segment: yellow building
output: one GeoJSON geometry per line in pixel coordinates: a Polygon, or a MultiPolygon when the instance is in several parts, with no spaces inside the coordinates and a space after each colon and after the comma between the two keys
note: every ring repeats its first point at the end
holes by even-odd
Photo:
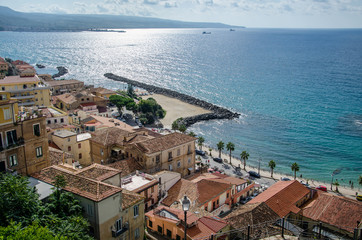
{"type": "Polygon", "coordinates": [[[53,133],[52,139],[55,144],[62,150],[73,155],[75,160],[83,167],[89,166],[92,163],[90,155],[90,144],[89,140],[91,137],[90,133],[79,134],[66,130],[58,130],[53,133]]]}
{"type": "Polygon", "coordinates": [[[10,94],[8,93],[1,92],[0,109],[0,171],[15,171],[24,175],[28,175],[41,170],[41,169],[50,165],[48,157],[48,143],[45,124],[45,118],[37,111],[29,111],[18,114],[18,109],[16,101],[9,99],[10,94]]]}
{"type": "Polygon", "coordinates": [[[111,95],[116,95],[117,93],[115,91],[107,89],[102,87],[97,87],[99,88],[95,88],[91,89],[91,91],[95,96],[103,98],[108,100],[111,95]]]}
{"type": "Polygon", "coordinates": [[[0,79],[6,78],[5,77],[8,72],[8,65],[4,59],[0,57],[0,79]]]}
{"type": "Polygon", "coordinates": [[[106,166],[95,164],[81,170],[75,170],[67,171],[64,167],[56,166],[52,166],[32,175],[33,177],[50,184],[53,184],[56,176],[61,175],[65,177],[67,184],[63,190],[73,193],[74,197],[79,200],[80,204],[85,211],[84,216],[90,221],[90,230],[96,239],[105,240],[119,239],[126,240],[139,240],[144,239],[144,198],[138,194],[131,192],[120,187],[120,177],[121,171],[106,166]]]}
{"type": "Polygon", "coordinates": [[[50,106],[51,104],[50,87],[44,85],[37,75],[34,76],[30,77],[12,76],[8,76],[0,80],[1,91],[5,91],[10,93],[11,97],[19,101],[18,106],[50,106]]]}

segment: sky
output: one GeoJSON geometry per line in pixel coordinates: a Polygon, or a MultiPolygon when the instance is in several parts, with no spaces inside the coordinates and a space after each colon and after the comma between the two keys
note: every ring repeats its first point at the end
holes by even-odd
{"type": "Polygon", "coordinates": [[[362,28],[362,0],[74,0],[0,0],[0,6],[7,6],[17,11],[28,12],[58,13],[77,14],[106,14],[151,17],[176,20],[199,22],[217,22],[239,26],[245,26],[251,28],[362,28]]]}

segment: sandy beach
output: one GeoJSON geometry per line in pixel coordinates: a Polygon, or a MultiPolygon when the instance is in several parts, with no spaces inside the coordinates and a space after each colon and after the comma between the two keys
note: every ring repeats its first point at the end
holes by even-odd
{"type": "MultiPolygon", "coordinates": [[[[328,190],[329,193],[333,193],[340,196],[344,196],[352,199],[356,199],[356,192],[361,193],[361,189],[360,186],[357,186],[352,189],[349,187],[342,186],[338,186],[339,192],[339,193],[335,192],[335,186],[333,186],[333,191],[329,190],[331,186],[330,183],[325,183],[317,181],[312,179],[308,179],[308,184],[312,187],[316,187],[320,185],[326,186],[328,190]]],[[[279,181],[282,177],[287,177],[293,180],[295,176],[284,174],[282,174],[274,171],[273,176],[273,180],[274,178],[275,182],[279,181]]],[[[233,166],[240,166],[243,170],[243,162],[236,158],[232,157],[232,158],[231,162],[233,166]]],[[[261,177],[271,178],[271,173],[270,171],[266,171],[261,169],[260,172],[261,177]]],[[[228,163],[230,162],[230,158],[226,151],[222,151],[221,157],[222,159],[226,159],[228,163]]],[[[253,171],[258,172],[258,169],[250,166],[248,166],[248,161],[246,161],[246,171],[253,171]]],[[[217,149],[212,149],[212,157],[218,157],[219,153],[217,149]]],[[[301,181],[307,182],[307,179],[305,179],[298,177],[298,171],[296,180],[301,181]]],[[[203,146],[203,150],[209,153],[209,147],[207,146],[203,146]]]]}
{"type": "Polygon", "coordinates": [[[160,94],[155,94],[151,95],[141,97],[145,99],[152,97],[153,98],[158,102],[167,113],[164,119],[161,119],[161,122],[164,126],[164,128],[171,128],[172,123],[177,119],[181,117],[186,117],[193,116],[206,113],[210,113],[210,111],[197,106],[192,105],[181,101],[177,99],[168,97],[160,94]]]}

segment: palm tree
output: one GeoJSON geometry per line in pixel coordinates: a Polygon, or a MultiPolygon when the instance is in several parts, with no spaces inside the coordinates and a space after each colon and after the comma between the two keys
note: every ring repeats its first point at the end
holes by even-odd
{"type": "Polygon", "coordinates": [[[296,179],[296,172],[297,172],[300,170],[299,166],[296,162],[291,165],[291,170],[294,171],[294,179],[296,179]]]}
{"type": "Polygon", "coordinates": [[[226,146],[226,148],[229,152],[230,160],[230,165],[231,163],[231,152],[235,150],[235,146],[232,142],[228,142],[226,146]]]}
{"type": "Polygon", "coordinates": [[[188,133],[189,136],[196,137],[196,134],[192,131],[188,133]]]}
{"type": "Polygon", "coordinates": [[[198,139],[198,145],[200,148],[200,150],[202,150],[202,146],[205,140],[201,135],[198,139]]]}
{"type": "Polygon", "coordinates": [[[243,151],[240,155],[241,158],[244,162],[244,170],[246,170],[246,160],[248,160],[249,155],[250,154],[245,151],[243,151]]]}
{"type": "Polygon", "coordinates": [[[212,156],[212,148],[209,148],[210,156],[212,156]]]}
{"type": "Polygon", "coordinates": [[[274,160],[270,160],[268,166],[269,164],[269,166],[271,170],[271,176],[273,179],[273,171],[276,166],[276,164],[274,160]]]}
{"type": "Polygon", "coordinates": [[[185,132],[187,129],[187,127],[183,124],[179,126],[179,131],[183,133],[185,133],[185,132]]]}
{"type": "Polygon", "coordinates": [[[336,186],[336,192],[339,192],[338,187],[340,185],[338,181],[337,180],[332,184],[336,186]]]}
{"type": "Polygon", "coordinates": [[[220,141],[217,143],[217,148],[219,151],[219,158],[221,158],[221,152],[224,148],[224,142],[220,141]]]}

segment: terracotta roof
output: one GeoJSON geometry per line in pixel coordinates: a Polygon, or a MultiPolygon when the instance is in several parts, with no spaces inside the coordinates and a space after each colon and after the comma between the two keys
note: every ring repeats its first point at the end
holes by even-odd
{"type": "Polygon", "coordinates": [[[90,90],[93,92],[95,92],[103,94],[116,94],[116,92],[112,90],[107,89],[102,87],[97,87],[99,88],[94,88],[90,90]]]}
{"type": "Polygon", "coordinates": [[[71,104],[77,102],[77,101],[76,97],[69,93],[65,93],[65,94],[54,96],[54,98],[67,104],[71,104]]]}
{"type": "MultiPolygon", "coordinates": [[[[159,215],[160,211],[164,210],[169,212],[175,215],[178,219],[179,220],[174,222],[176,222],[184,220],[184,211],[179,209],[172,208],[165,206],[164,206],[161,205],[156,208],[146,213],[145,215],[149,217],[152,216],[156,216],[161,217],[161,216],[159,215]]],[[[191,224],[197,221],[199,218],[189,211],[187,211],[187,224],[191,224]]],[[[166,218],[164,217],[162,217],[162,218],[166,218]]]]}
{"type": "Polygon", "coordinates": [[[136,144],[140,149],[142,151],[148,153],[153,153],[168,149],[187,143],[191,142],[196,140],[196,138],[188,135],[176,132],[170,134],[164,135],[160,137],[141,142],[136,144]]]}
{"type": "Polygon", "coordinates": [[[16,84],[29,83],[40,82],[40,80],[37,75],[30,77],[21,77],[17,75],[18,76],[6,76],[4,79],[0,80],[0,84],[16,84]]]}
{"type": "Polygon", "coordinates": [[[213,181],[208,179],[204,179],[200,181],[195,183],[184,179],[180,179],[177,183],[170,188],[168,192],[168,196],[161,202],[167,206],[171,206],[174,202],[178,201],[183,198],[184,195],[188,196],[191,202],[197,201],[196,202],[197,205],[200,205],[212,200],[219,195],[231,188],[231,184],[222,183],[213,181]]]}
{"type": "Polygon", "coordinates": [[[26,62],[21,60],[16,60],[11,62],[13,63],[11,64],[16,65],[28,65],[30,64],[26,62]]]}
{"type": "Polygon", "coordinates": [[[4,58],[0,57],[0,62],[5,63],[5,62],[4,58]]]}
{"type": "Polygon", "coordinates": [[[144,168],[133,158],[129,158],[124,160],[123,160],[112,163],[107,165],[108,166],[115,169],[120,170],[122,176],[126,176],[136,171],[136,170],[140,170],[144,168]]]}
{"type": "Polygon", "coordinates": [[[209,217],[206,216],[199,219],[199,222],[201,222],[209,228],[214,232],[216,233],[223,229],[224,227],[228,225],[229,224],[225,221],[217,217],[211,216],[213,217],[209,216],[209,217]]]}
{"type": "Polygon", "coordinates": [[[69,158],[73,159],[73,155],[71,154],[58,149],[51,147],[53,145],[49,145],[49,156],[50,164],[53,165],[57,165],[62,163],[63,161],[63,157],[64,155],[64,159],[69,159],[69,158]]]}
{"type": "Polygon", "coordinates": [[[279,219],[280,219],[279,215],[272,210],[265,202],[261,202],[259,203],[245,204],[235,209],[228,215],[225,218],[230,224],[233,228],[238,229],[247,227],[249,225],[258,225],[265,222],[271,222],[273,223],[279,219]]]}
{"type": "Polygon", "coordinates": [[[134,205],[138,202],[144,199],[144,197],[143,197],[139,194],[129,191],[125,189],[123,189],[122,192],[122,209],[124,210],[134,205]]]}
{"type": "Polygon", "coordinates": [[[310,193],[310,190],[295,180],[291,181],[280,181],[274,184],[265,191],[260,194],[248,203],[253,203],[264,202],[271,208],[281,217],[283,217],[287,215],[291,212],[297,213],[301,210],[296,206],[296,203],[306,196],[306,195],[310,193]]]}
{"type": "Polygon", "coordinates": [[[300,213],[304,216],[313,220],[323,222],[351,232],[357,227],[357,221],[362,222],[362,203],[345,197],[337,196],[327,193],[321,191],[317,191],[317,192],[311,201],[310,201],[302,207],[302,211],[300,213]]]}
{"type": "Polygon", "coordinates": [[[82,81],[71,79],[73,80],[59,80],[47,81],[47,84],[52,87],[56,86],[60,86],[65,85],[74,84],[83,83],[82,81]]]}
{"type": "Polygon", "coordinates": [[[124,137],[129,137],[132,133],[128,131],[124,130],[114,127],[110,127],[108,128],[100,129],[95,131],[91,133],[92,136],[91,141],[92,141],[96,142],[105,146],[117,144],[120,145],[124,145],[124,137]]]}
{"type": "Polygon", "coordinates": [[[118,174],[120,174],[121,171],[118,170],[110,167],[98,164],[95,163],[79,171],[76,175],[80,176],[85,177],[99,181],[103,181],[118,174]]]}
{"type": "Polygon", "coordinates": [[[139,128],[137,128],[132,131],[139,132],[147,132],[148,135],[154,137],[159,137],[163,136],[163,135],[159,133],[143,127],[139,128]]]}
{"type": "Polygon", "coordinates": [[[68,191],[94,201],[98,202],[113,195],[122,191],[121,188],[104,183],[90,179],[85,177],[79,176],[70,171],[64,169],[57,166],[52,166],[42,169],[41,171],[33,174],[33,177],[50,184],[53,184],[55,177],[59,175],[63,175],[67,183],[64,189],[68,191]]]}
{"type": "Polygon", "coordinates": [[[104,117],[100,116],[93,115],[92,117],[98,122],[101,123],[102,126],[100,127],[114,127],[127,131],[132,132],[134,131],[133,127],[129,125],[124,122],[117,119],[104,117]],[[116,125],[117,123],[117,127],[116,125]]]}

